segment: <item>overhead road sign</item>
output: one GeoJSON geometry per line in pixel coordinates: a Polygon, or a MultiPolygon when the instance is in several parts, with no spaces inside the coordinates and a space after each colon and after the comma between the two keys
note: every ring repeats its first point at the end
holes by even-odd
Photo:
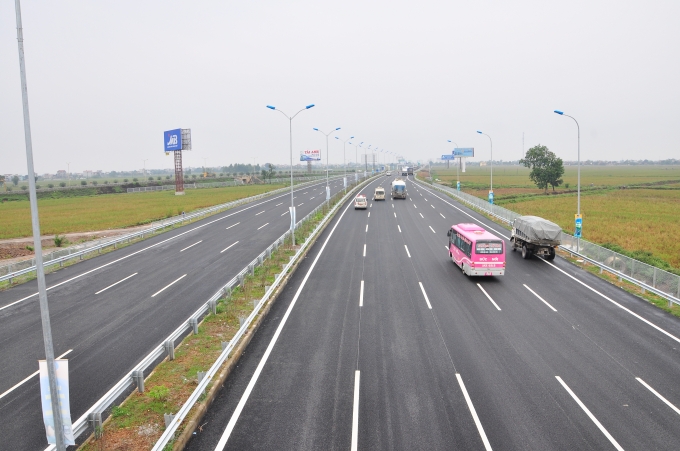
{"type": "Polygon", "coordinates": [[[452,155],[455,157],[474,157],[474,148],[454,148],[452,155]]]}

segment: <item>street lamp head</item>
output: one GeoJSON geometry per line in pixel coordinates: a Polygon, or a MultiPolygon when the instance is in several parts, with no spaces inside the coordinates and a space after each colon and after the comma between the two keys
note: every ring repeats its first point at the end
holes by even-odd
{"type": "Polygon", "coordinates": [[[354,139],[354,136],[352,136],[348,139],[354,139]]]}
{"type": "Polygon", "coordinates": [[[447,140],[447,142],[453,142],[451,140],[447,140]]]}
{"type": "Polygon", "coordinates": [[[272,110],[276,110],[276,108],[274,106],[268,105],[266,107],[272,110]]]}
{"type": "Polygon", "coordinates": [[[484,134],[482,132],[478,130],[477,133],[480,134],[484,134]]]}
{"type": "Polygon", "coordinates": [[[339,127],[335,129],[336,131],[342,129],[339,127]]]}
{"type": "Polygon", "coordinates": [[[310,104],[308,105],[304,108],[309,109],[315,106],[314,104],[310,104]]]}
{"type": "Polygon", "coordinates": [[[320,130],[317,128],[313,128],[313,130],[318,131],[320,130]]]}
{"type": "Polygon", "coordinates": [[[336,137],[334,138],[339,140],[340,138],[336,136],[336,137]]]}
{"type": "Polygon", "coordinates": [[[554,110],[554,113],[561,115],[565,114],[563,112],[563,111],[558,110],[554,110]]]}

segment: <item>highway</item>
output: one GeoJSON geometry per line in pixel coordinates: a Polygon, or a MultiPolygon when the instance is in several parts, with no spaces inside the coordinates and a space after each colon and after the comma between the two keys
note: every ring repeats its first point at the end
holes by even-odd
{"type": "MultiPolygon", "coordinates": [[[[55,354],[69,359],[71,417],[75,421],[143,358],[225,284],[289,228],[290,192],[252,202],[46,275],[55,354]]],[[[35,280],[0,293],[0,450],[43,450],[47,445],[41,410],[37,360],[45,358],[36,284],[35,280]]],[[[325,180],[295,189],[295,202],[298,221],[325,200],[325,180]]],[[[331,195],[342,190],[342,179],[331,181],[331,195]]]]}
{"type": "MultiPolygon", "coordinates": [[[[246,450],[250,449],[343,450],[367,449],[564,450],[680,450],[680,391],[676,380],[680,370],[680,320],[559,258],[550,263],[538,258],[523,260],[518,252],[508,252],[506,275],[492,278],[467,278],[448,257],[446,232],[454,223],[475,222],[507,240],[510,233],[447,197],[408,180],[409,199],[369,203],[367,211],[343,208],[316,242],[263,323],[189,443],[188,450],[246,450]]],[[[389,181],[384,178],[362,192],[369,194],[378,183],[387,188],[389,181]]]]}

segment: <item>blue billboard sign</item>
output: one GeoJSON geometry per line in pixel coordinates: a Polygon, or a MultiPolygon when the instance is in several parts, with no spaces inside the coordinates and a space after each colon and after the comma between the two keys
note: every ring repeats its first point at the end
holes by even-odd
{"type": "Polygon", "coordinates": [[[452,155],[442,155],[441,158],[443,160],[453,160],[455,157],[452,155]]]}
{"type": "Polygon", "coordinates": [[[575,230],[574,237],[577,238],[581,238],[582,234],[582,215],[576,213],[575,218],[575,230]]]}
{"type": "Polygon", "coordinates": [[[173,129],[175,130],[164,131],[164,151],[166,152],[182,150],[182,133],[181,129],[173,129]]]}
{"type": "Polygon", "coordinates": [[[458,157],[474,157],[474,148],[454,148],[453,152],[453,156],[458,157]]]}

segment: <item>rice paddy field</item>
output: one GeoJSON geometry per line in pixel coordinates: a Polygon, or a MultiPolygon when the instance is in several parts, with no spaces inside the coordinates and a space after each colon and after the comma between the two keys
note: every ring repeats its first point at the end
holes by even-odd
{"type": "MultiPolygon", "coordinates": [[[[581,166],[581,210],[583,217],[583,238],[595,243],[613,243],[631,252],[640,250],[647,251],[671,264],[674,268],[680,268],[680,183],[680,166],[581,166]]],[[[494,187],[495,203],[522,214],[541,216],[558,224],[566,231],[573,233],[574,217],[577,207],[576,184],[576,166],[565,166],[564,182],[569,184],[568,188],[561,186],[554,195],[551,188],[548,195],[536,188],[529,178],[529,169],[517,166],[494,166],[494,187]]],[[[487,199],[489,187],[489,167],[468,167],[467,173],[459,175],[463,191],[487,199]]],[[[447,169],[433,167],[433,175],[444,183],[456,185],[456,169],[447,169]]]]}
{"type": "MultiPolygon", "coordinates": [[[[183,211],[187,212],[282,188],[284,185],[249,185],[244,186],[187,190],[183,196],[176,196],[173,191],[164,191],[141,193],[96,195],[87,197],[44,199],[38,201],[41,230],[42,235],[88,232],[129,227],[144,224],[176,215],[183,211]]],[[[20,238],[32,235],[30,212],[30,203],[26,200],[0,203],[0,239],[20,238]]]]}

